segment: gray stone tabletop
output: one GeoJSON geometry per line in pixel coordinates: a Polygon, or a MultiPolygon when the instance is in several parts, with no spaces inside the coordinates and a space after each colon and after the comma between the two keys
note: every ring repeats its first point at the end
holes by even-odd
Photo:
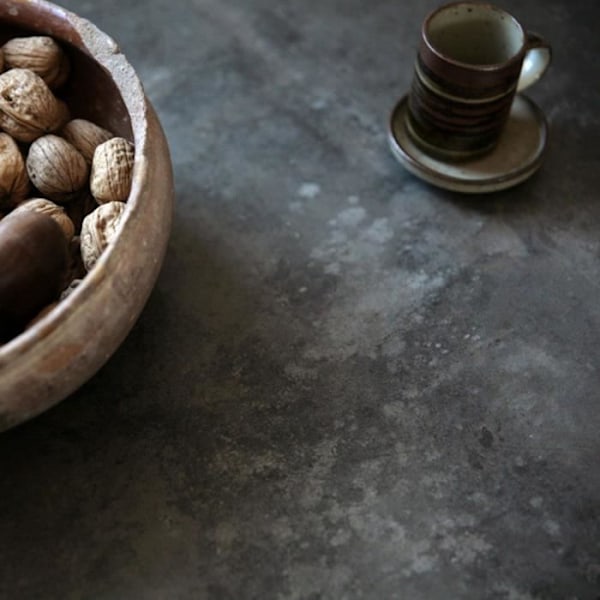
{"type": "Polygon", "coordinates": [[[433,0],[150,0],[62,2],[114,37],[138,72],[169,138],[177,188],[176,212],[168,254],[156,288],[132,333],[104,368],[72,397],[38,418],[0,436],[0,598],[5,599],[407,599],[596,600],[600,595],[600,74],[599,4],[594,0],[506,0],[501,4],[554,44],[554,65],[530,95],[546,114],[552,134],[544,165],[532,179],[513,189],[487,196],[466,196],[437,189],[408,174],[392,157],[386,140],[388,112],[409,86],[420,24],[433,0]]]}

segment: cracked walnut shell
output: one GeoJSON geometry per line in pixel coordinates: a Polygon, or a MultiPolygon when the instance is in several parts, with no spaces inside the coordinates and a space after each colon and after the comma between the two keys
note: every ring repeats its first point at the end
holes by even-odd
{"type": "Polygon", "coordinates": [[[19,68],[28,69],[41,77],[52,90],[61,86],[66,80],[70,71],[70,63],[68,57],[59,45],[49,36],[15,37],[6,42],[2,48],[6,69],[19,68]]]}
{"type": "Polygon", "coordinates": [[[120,201],[125,202],[128,198],[131,187],[134,159],[134,146],[127,140],[121,137],[115,137],[99,145],[95,150],[91,168],[90,187],[92,194],[99,204],[112,201],[120,201]]]}
{"type": "Polygon", "coordinates": [[[49,134],[39,138],[32,143],[29,149],[26,162],[27,171],[34,186],[45,196],[55,201],[62,203],[72,200],[86,185],[88,178],[89,168],[83,156],[67,141],[55,135],[49,134]]]}
{"type": "Polygon", "coordinates": [[[126,204],[118,201],[111,201],[101,205],[88,215],[87,215],[83,221],[80,237],[81,254],[84,265],[87,271],[91,270],[103,252],[117,235],[119,231],[126,208],[126,204]]]}
{"type": "Polygon", "coordinates": [[[19,202],[27,197],[30,187],[24,160],[20,150],[14,140],[7,133],[0,133],[0,210],[5,211],[9,211],[16,206],[19,202]]]}

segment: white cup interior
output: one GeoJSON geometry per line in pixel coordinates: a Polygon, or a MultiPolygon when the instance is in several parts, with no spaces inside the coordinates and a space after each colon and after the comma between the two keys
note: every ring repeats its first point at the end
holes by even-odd
{"type": "Polygon", "coordinates": [[[500,9],[489,5],[473,3],[461,3],[445,7],[434,13],[427,23],[425,32],[428,42],[437,53],[447,58],[464,64],[476,66],[501,64],[516,56],[522,49],[525,42],[525,35],[521,26],[511,15],[500,9]]]}

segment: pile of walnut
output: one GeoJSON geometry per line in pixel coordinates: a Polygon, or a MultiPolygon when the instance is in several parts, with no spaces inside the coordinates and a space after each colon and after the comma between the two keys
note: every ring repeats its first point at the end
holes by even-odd
{"type": "Polygon", "coordinates": [[[117,233],[130,190],[134,158],[134,147],[130,142],[84,119],[71,119],[69,107],[60,98],[60,89],[69,76],[70,66],[67,53],[51,38],[44,35],[10,39],[0,49],[0,342],[7,341],[34,323],[73,291],[117,233]]]}

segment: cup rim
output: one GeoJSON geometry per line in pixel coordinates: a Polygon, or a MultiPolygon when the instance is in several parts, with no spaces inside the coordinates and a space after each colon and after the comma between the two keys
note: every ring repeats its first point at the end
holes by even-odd
{"type": "Polygon", "coordinates": [[[508,67],[521,60],[526,48],[527,42],[527,35],[525,30],[519,21],[510,13],[504,9],[490,2],[482,2],[470,0],[458,0],[441,5],[429,12],[423,22],[421,29],[421,37],[422,41],[427,47],[429,51],[435,55],[438,59],[463,69],[480,72],[485,71],[491,72],[501,70],[508,67]],[[521,35],[521,44],[519,50],[508,59],[497,63],[481,64],[474,64],[454,59],[441,52],[430,42],[428,34],[428,29],[434,17],[442,12],[460,6],[473,6],[482,7],[495,10],[503,14],[511,20],[517,27],[521,35]]]}

